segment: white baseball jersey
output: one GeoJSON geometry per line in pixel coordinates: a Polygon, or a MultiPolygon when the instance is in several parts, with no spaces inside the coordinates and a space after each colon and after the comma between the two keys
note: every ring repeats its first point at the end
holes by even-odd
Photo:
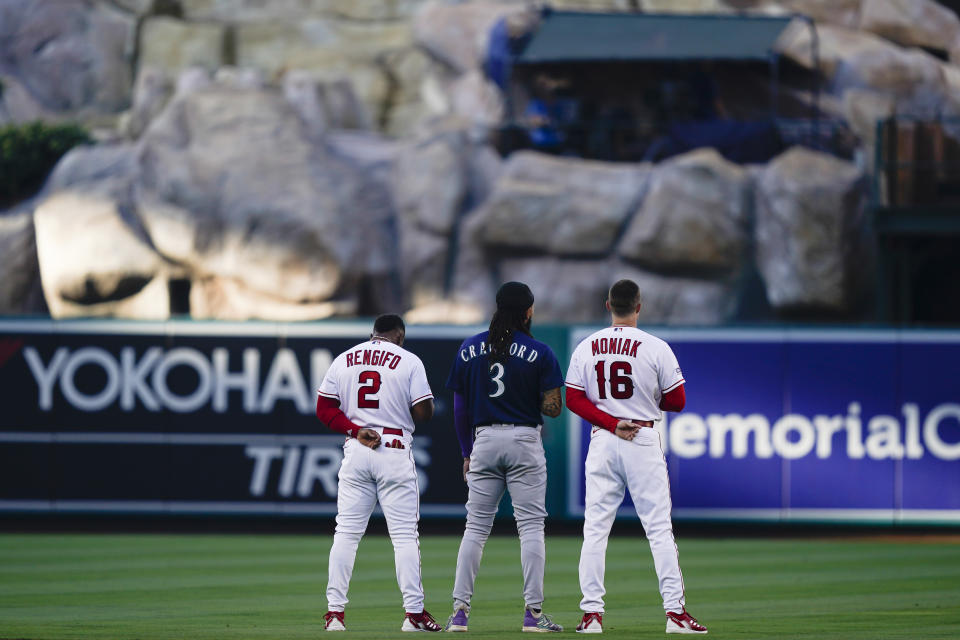
{"type": "MultiPolygon", "coordinates": [[[[658,432],[650,428],[640,428],[633,440],[627,441],[604,429],[594,428],[592,432],[585,465],[584,538],[580,559],[579,574],[582,594],[581,609],[586,612],[604,612],[604,582],[607,541],[614,520],[628,488],[650,545],[665,611],[680,611],[684,605],[683,579],[672,529],[669,481],[658,432]]],[[[594,333],[578,345],[572,356],[566,379],[567,387],[583,390],[590,401],[600,409],[617,418],[654,421],[661,417],[659,403],[663,395],[684,383],[682,372],[670,347],[662,340],[634,327],[612,326],[594,333]]]]}
{"type": "Polygon", "coordinates": [[[573,352],[565,383],[567,386],[584,391],[588,399],[602,411],[622,419],[659,420],[661,416],[659,405],[662,396],[685,382],[676,358],[668,344],[662,340],[635,327],[611,326],[596,332],[580,343],[573,352]]]}
{"type": "Polygon", "coordinates": [[[415,428],[409,407],[432,397],[422,361],[414,354],[386,340],[374,338],[339,355],[329,367],[319,389],[320,396],[338,400],[342,411],[355,425],[377,429],[384,436],[388,429],[402,429],[403,437],[393,433],[399,440],[390,439],[375,449],[363,445],[356,438],[347,438],[344,444],[344,457],[338,474],[337,523],[328,563],[327,597],[329,611],[344,611],[358,545],[378,501],[385,516],[395,552],[396,573],[406,612],[418,613],[423,611],[423,594],[418,536],[419,494],[416,467],[410,446],[415,428]],[[391,444],[403,441],[404,446],[392,448],[391,444]]]}
{"type": "Polygon", "coordinates": [[[415,430],[409,407],[433,397],[422,362],[416,355],[391,342],[374,338],[342,353],[334,360],[326,373],[319,389],[319,395],[339,401],[341,410],[355,424],[362,427],[389,427],[400,428],[412,435],[415,430]]]}

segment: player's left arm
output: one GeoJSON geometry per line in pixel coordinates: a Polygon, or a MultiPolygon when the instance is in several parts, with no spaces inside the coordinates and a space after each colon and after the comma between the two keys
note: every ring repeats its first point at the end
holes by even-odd
{"type": "Polygon", "coordinates": [[[434,402],[432,398],[428,398],[411,406],[410,409],[411,416],[415,423],[420,423],[425,422],[431,419],[434,413],[434,402]]]}
{"type": "Polygon", "coordinates": [[[684,409],[686,400],[684,386],[685,385],[681,384],[663,395],[659,404],[659,408],[665,411],[679,412],[684,409]]]}
{"type": "Polygon", "coordinates": [[[433,395],[422,362],[417,357],[411,371],[409,383],[410,413],[414,422],[421,423],[429,420],[433,417],[434,411],[433,395]]]}
{"type": "Polygon", "coordinates": [[[544,392],[541,399],[540,411],[543,414],[554,418],[560,415],[563,405],[561,393],[561,388],[550,389],[544,392]]]}
{"type": "Polygon", "coordinates": [[[661,392],[661,399],[658,407],[665,411],[680,412],[685,406],[686,399],[684,387],[685,381],[676,357],[669,345],[664,342],[657,363],[659,369],[658,375],[661,392]]]}
{"type": "Polygon", "coordinates": [[[546,347],[541,366],[541,394],[540,412],[549,417],[555,418],[560,415],[563,405],[561,390],[564,385],[564,378],[558,362],[551,349],[546,347]]]}

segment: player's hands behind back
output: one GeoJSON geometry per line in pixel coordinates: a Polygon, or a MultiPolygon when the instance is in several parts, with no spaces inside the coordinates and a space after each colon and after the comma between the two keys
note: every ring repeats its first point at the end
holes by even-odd
{"type": "Polygon", "coordinates": [[[381,437],[379,433],[373,429],[361,428],[357,433],[357,438],[361,444],[375,450],[381,443],[381,437]]]}
{"type": "Polygon", "coordinates": [[[641,426],[631,421],[625,420],[620,420],[617,424],[615,434],[618,437],[625,440],[632,441],[639,430],[641,426]]]}

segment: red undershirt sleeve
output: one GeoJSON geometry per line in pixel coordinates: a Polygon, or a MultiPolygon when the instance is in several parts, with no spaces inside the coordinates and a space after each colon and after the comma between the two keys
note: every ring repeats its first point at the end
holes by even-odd
{"type": "Polygon", "coordinates": [[[684,385],[681,385],[663,395],[659,405],[660,409],[667,411],[680,412],[685,406],[685,396],[684,385]]]}
{"type": "Polygon", "coordinates": [[[336,432],[342,433],[351,437],[355,437],[360,428],[349,420],[339,407],[339,401],[322,396],[318,396],[316,413],[320,421],[336,432]]]}
{"type": "Polygon", "coordinates": [[[568,408],[576,414],[587,421],[596,426],[601,427],[614,433],[619,420],[596,407],[587,397],[584,391],[567,386],[566,389],[566,403],[568,408]]]}

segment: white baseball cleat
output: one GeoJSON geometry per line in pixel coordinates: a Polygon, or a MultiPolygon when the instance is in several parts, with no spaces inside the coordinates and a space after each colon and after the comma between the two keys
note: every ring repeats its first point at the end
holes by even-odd
{"type": "Polygon", "coordinates": [[[441,632],[443,629],[425,609],[419,613],[413,613],[407,612],[401,628],[402,632],[441,632]]]}
{"type": "Polygon", "coordinates": [[[576,628],[576,633],[591,633],[598,634],[602,633],[602,613],[596,612],[590,612],[584,614],[581,621],[576,628]]]}
{"type": "Polygon", "coordinates": [[[344,612],[328,611],[324,616],[325,623],[324,628],[325,631],[345,631],[346,629],[344,622],[344,612]]]}
{"type": "Polygon", "coordinates": [[[666,612],[666,633],[689,634],[708,634],[707,628],[702,625],[683,608],[678,612],[666,612]]]}

